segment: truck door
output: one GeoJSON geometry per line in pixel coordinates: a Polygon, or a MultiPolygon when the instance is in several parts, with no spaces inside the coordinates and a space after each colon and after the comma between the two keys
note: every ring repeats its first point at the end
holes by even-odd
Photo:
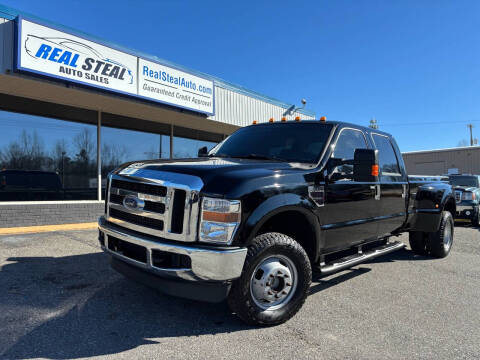
{"type": "Polygon", "coordinates": [[[325,251],[329,252],[349,247],[364,240],[377,237],[377,224],[373,219],[377,214],[379,202],[375,200],[375,183],[355,182],[353,176],[353,166],[354,152],[356,148],[364,149],[368,147],[364,132],[354,128],[342,128],[338,135],[330,158],[327,164],[327,179],[325,187],[325,206],[320,209],[319,213],[322,224],[322,229],[325,233],[325,251]],[[335,166],[341,160],[342,164],[335,166]]]}
{"type": "Polygon", "coordinates": [[[382,213],[382,217],[377,221],[378,227],[378,236],[386,235],[398,228],[403,224],[406,218],[406,197],[408,189],[408,181],[402,159],[396,156],[401,156],[393,139],[383,134],[371,133],[372,139],[375,146],[378,150],[380,191],[377,195],[380,199],[379,204],[382,213]]]}

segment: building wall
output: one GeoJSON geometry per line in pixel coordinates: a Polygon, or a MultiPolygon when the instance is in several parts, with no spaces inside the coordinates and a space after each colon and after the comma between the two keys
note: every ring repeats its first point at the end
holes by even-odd
{"type": "Polygon", "coordinates": [[[0,228],[30,226],[65,224],[74,223],[96,222],[98,218],[104,211],[104,203],[96,202],[90,203],[64,203],[50,204],[39,203],[24,205],[26,204],[8,204],[0,206],[0,228]]]}
{"type": "Polygon", "coordinates": [[[447,174],[449,169],[458,169],[459,173],[463,173],[480,174],[480,147],[476,146],[474,147],[464,147],[460,148],[425,151],[404,153],[402,154],[406,165],[408,174],[413,175],[442,175],[447,174]]]}

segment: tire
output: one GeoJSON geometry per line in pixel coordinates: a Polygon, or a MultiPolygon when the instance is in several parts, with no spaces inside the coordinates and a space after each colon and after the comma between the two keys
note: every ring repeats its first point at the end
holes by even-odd
{"type": "Polygon", "coordinates": [[[472,226],[477,227],[479,227],[480,225],[480,210],[478,207],[474,213],[474,217],[472,219],[472,226]]]}
{"type": "Polygon", "coordinates": [[[414,254],[421,255],[426,255],[428,254],[427,247],[428,233],[426,233],[419,231],[411,231],[409,234],[409,241],[411,249],[414,253],[414,254]]]}
{"type": "Polygon", "coordinates": [[[312,274],[310,261],[304,249],[293,239],[283,234],[271,232],[257,236],[249,247],[242,274],[239,279],[234,281],[228,297],[228,303],[232,311],[248,324],[264,326],[278,325],[288,320],[296,314],[303,305],[307,296],[311,284],[312,274]],[[262,298],[264,294],[268,299],[262,298]]]}
{"type": "Polygon", "coordinates": [[[435,257],[439,258],[443,258],[447,256],[451,249],[453,243],[454,227],[454,223],[453,218],[451,213],[447,211],[443,211],[441,215],[441,220],[439,230],[436,232],[429,234],[430,248],[430,254],[435,257]]]}

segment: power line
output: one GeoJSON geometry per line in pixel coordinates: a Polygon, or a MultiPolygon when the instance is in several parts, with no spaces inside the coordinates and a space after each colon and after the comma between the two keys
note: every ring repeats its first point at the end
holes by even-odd
{"type": "Polygon", "coordinates": [[[480,120],[471,120],[469,121],[445,121],[425,122],[418,122],[398,123],[382,123],[382,126],[410,126],[425,125],[429,125],[446,124],[444,125],[451,124],[469,124],[473,122],[480,122],[480,120]]]}

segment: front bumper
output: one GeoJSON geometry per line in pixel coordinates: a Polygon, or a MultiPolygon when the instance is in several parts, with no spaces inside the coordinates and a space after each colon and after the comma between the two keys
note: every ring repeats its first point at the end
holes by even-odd
{"type": "Polygon", "coordinates": [[[247,252],[247,248],[233,247],[222,247],[186,245],[166,240],[161,240],[157,237],[141,234],[106,221],[104,217],[100,217],[98,224],[100,233],[102,249],[113,257],[145,271],[163,278],[191,282],[225,282],[240,277],[243,267],[247,252]],[[174,254],[189,258],[188,267],[157,267],[152,259],[152,253],[174,254]],[[145,261],[133,258],[109,245],[109,237],[130,244],[141,250],[145,249],[146,254],[145,261]]]}
{"type": "Polygon", "coordinates": [[[459,203],[456,206],[456,212],[455,221],[460,221],[458,222],[466,221],[470,221],[476,216],[477,216],[478,209],[478,205],[469,203],[465,204],[459,203]]]}

